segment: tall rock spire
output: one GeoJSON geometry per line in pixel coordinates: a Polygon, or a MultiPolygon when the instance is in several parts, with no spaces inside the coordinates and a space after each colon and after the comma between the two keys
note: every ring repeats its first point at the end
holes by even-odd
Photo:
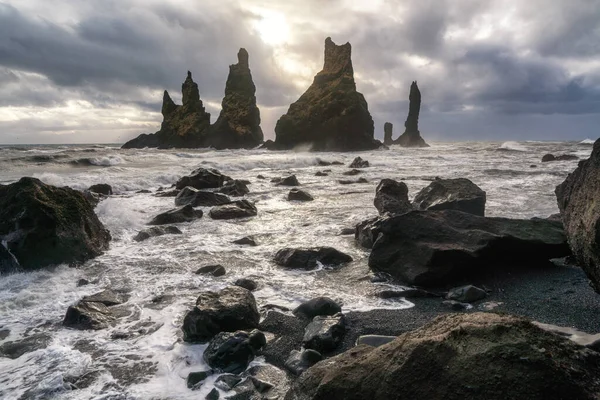
{"type": "Polygon", "coordinates": [[[384,125],[384,145],[388,146],[393,144],[393,124],[387,121],[384,125]]]}
{"type": "Polygon", "coordinates": [[[430,147],[421,136],[418,128],[418,124],[421,102],[421,94],[416,81],[413,81],[410,88],[409,99],[409,112],[405,124],[405,131],[393,144],[398,144],[404,147],[430,147]]]}

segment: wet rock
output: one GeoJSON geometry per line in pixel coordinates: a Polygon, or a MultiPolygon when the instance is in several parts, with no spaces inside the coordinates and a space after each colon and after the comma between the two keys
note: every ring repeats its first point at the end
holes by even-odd
{"type": "Polygon", "coordinates": [[[222,220],[244,218],[252,217],[257,215],[257,208],[251,203],[247,200],[238,200],[226,205],[218,206],[214,207],[210,210],[209,214],[212,219],[222,220]]]}
{"type": "Polygon", "coordinates": [[[328,176],[328,173],[320,171],[319,171],[315,173],[315,176],[323,177],[328,176]]]}
{"type": "Polygon", "coordinates": [[[502,218],[487,218],[452,210],[441,211],[412,211],[406,214],[366,221],[364,225],[359,225],[356,236],[361,244],[374,240],[368,264],[374,271],[387,273],[399,280],[410,285],[427,286],[451,283],[468,275],[488,272],[508,265],[539,266],[548,264],[549,259],[569,256],[569,251],[561,224],[557,222],[542,220],[517,220],[502,218]]]}
{"type": "Polygon", "coordinates": [[[343,316],[341,313],[334,316],[316,316],[310,324],[305,329],[303,340],[303,346],[308,349],[312,349],[322,353],[326,353],[334,350],[340,343],[346,331],[345,321],[343,316]]]}
{"type": "Polygon", "coordinates": [[[285,363],[285,367],[293,374],[297,376],[301,375],[305,371],[312,366],[323,359],[323,356],[317,351],[310,349],[304,349],[300,351],[294,349],[288,358],[285,363]]]}
{"type": "Polygon", "coordinates": [[[231,180],[231,178],[222,174],[216,169],[198,168],[189,175],[181,178],[176,182],[176,189],[181,190],[188,186],[199,190],[203,189],[218,188],[223,186],[224,182],[231,180]]]}
{"type": "Polygon", "coordinates": [[[339,231],[339,235],[344,236],[350,235],[354,235],[355,233],[355,228],[342,228],[340,232],[339,231]]]}
{"type": "Polygon", "coordinates": [[[186,384],[187,382],[187,387],[191,389],[197,386],[199,386],[212,374],[211,371],[199,371],[197,372],[193,372],[189,373],[187,379],[186,384]]]}
{"type": "Polygon", "coordinates": [[[86,302],[90,302],[101,303],[108,307],[125,303],[129,297],[126,294],[118,293],[110,289],[107,289],[89,296],[83,296],[82,301],[86,302]]]}
{"type": "Polygon", "coordinates": [[[421,103],[421,94],[416,81],[413,81],[410,88],[409,101],[409,113],[405,125],[405,132],[393,143],[405,147],[430,147],[421,136],[418,127],[418,121],[421,103]]]}
{"type": "Polygon", "coordinates": [[[241,382],[243,378],[237,375],[231,374],[224,374],[219,376],[215,382],[215,386],[224,391],[228,391],[232,389],[241,382]]]}
{"type": "Polygon", "coordinates": [[[208,341],[219,332],[233,332],[240,330],[257,328],[260,317],[254,297],[250,291],[237,286],[225,287],[220,292],[204,292],[198,297],[195,307],[186,314],[183,323],[184,340],[190,342],[199,342],[204,343],[208,341]]]}
{"type": "Polygon", "coordinates": [[[384,145],[389,146],[393,144],[393,124],[387,121],[384,125],[384,145]]]}
{"type": "Polygon", "coordinates": [[[314,151],[350,151],[376,149],[380,146],[380,142],[374,139],[374,124],[363,95],[356,91],[351,58],[351,45],[347,43],[339,47],[328,37],[325,42],[325,58],[323,70],[316,75],[312,84],[304,94],[294,103],[290,107],[287,113],[280,118],[275,127],[277,148],[290,149],[300,146],[309,146],[314,151]]]}
{"type": "Polygon", "coordinates": [[[226,273],[226,269],[221,265],[209,265],[201,267],[194,273],[198,274],[207,275],[211,275],[215,277],[219,277],[225,275],[226,273]]]}
{"type": "Polygon", "coordinates": [[[202,217],[203,215],[202,210],[195,210],[191,205],[188,205],[173,209],[166,212],[160,214],[154,217],[147,225],[164,225],[178,223],[190,222],[202,217]]]}
{"type": "Polygon", "coordinates": [[[320,297],[309,300],[303,303],[295,309],[294,308],[293,314],[299,317],[311,320],[317,316],[331,316],[341,312],[341,306],[334,301],[330,298],[326,297],[320,297]]]}
{"type": "Polygon", "coordinates": [[[247,51],[243,48],[238,51],[238,63],[230,66],[220,115],[215,123],[209,130],[209,142],[212,148],[221,149],[254,148],[263,142],[263,134],[260,124],[260,113],[256,103],[255,94],[256,90],[249,66],[249,56],[247,51]]]}
{"type": "Polygon", "coordinates": [[[96,184],[89,187],[88,190],[90,192],[107,196],[112,195],[113,193],[112,187],[108,184],[96,184]]]}
{"type": "Polygon", "coordinates": [[[486,291],[482,289],[472,285],[463,286],[450,289],[446,297],[447,300],[453,300],[464,303],[471,303],[485,298],[487,295],[486,291]]]}
{"type": "Polygon", "coordinates": [[[297,189],[292,189],[288,194],[287,200],[290,201],[303,201],[301,202],[309,201],[313,201],[314,199],[312,195],[305,191],[297,189]]]}
{"type": "Polygon", "coordinates": [[[414,204],[416,208],[423,210],[444,210],[448,209],[457,210],[477,215],[484,216],[485,212],[486,192],[482,190],[470,180],[464,178],[452,179],[441,179],[437,178],[427,187],[421,190],[414,199],[414,204]]]}
{"type": "Polygon", "coordinates": [[[364,345],[375,347],[379,347],[391,342],[397,338],[396,336],[372,335],[363,335],[358,338],[356,344],[357,346],[364,345]]]}
{"type": "MultiPolygon", "coordinates": [[[[90,204],[81,192],[65,187],[60,188],[48,185],[35,178],[22,178],[17,182],[7,185],[0,185],[0,239],[16,259],[23,270],[31,270],[63,263],[82,263],[101,254],[107,249],[111,237],[108,231],[99,220],[90,204]]],[[[6,266],[6,270],[14,269],[14,260],[9,259],[7,254],[3,251],[4,256],[0,256],[0,263],[6,266]]]]}
{"type": "Polygon", "coordinates": [[[294,175],[290,175],[290,176],[283,178],[282,178],[276,182],[278,186],[299,186],[300,184],[296,176],[294,175]]]}
{"type": "Polygon", "coordinates": [[[233,241],[234,244],[242,245],[246,245],[253,246],[253,247],[258,246],[258,242],[256,240],[253,236],[247,236],[240,239],[233,241]]]}
{"type": "Polygon", "coordinates": [[[351,169],[353,170],[346,171],[342,173],[342,175],[349,176],[353,176],[357,175],[361,173],[361,171],[357,169],[351,169]]]}
{"type": "Polygon", "coordinates": [[[219,333],[211,340],[209,345],[205,351],[203,357],[207,364],[213,368],[223,372],[238,374],[244,371],[255,356],[258,350],[266,344],[266,339],[263,333],[257,330],[253,330],[250,334],[242,331],[238,331],[234,333],[228,332],[223,332],[219,333]]]}
{"type": "Polygon", "coordinates": [[[376,188],[376,193],[374,201],[374,204],[380,214],[401,214],[411,211],[413,207],[408,198],[408,187],[404,182],[400,182],[390,179],[383,179],[376,188]]]}
{"type": "Polygon", "coordinates": [[[577,160],[580,158],[575,155],[565,154],[556,156],[552,154],[547,154],[543,156],[541,161],[543,162],[562,161],[568,161],[577,160]]]}
{"type": "Polygon", "coordinates": [[[83,330],[97,330],[106,328],[116,319],[107,306],[101,303],[97,302],[79,301],[78,303],[69,307],[63,321],[63,325],[72,328],[83,330]]]}
{"type": "Polygon", "coordinates": [[[366,168],[370,166],[368,161],[367,160],[363,160],[361,157],[357,157],[350,163],[349,168],[366,168]]]}
{"type": "Polygon", "coordinates": [[[153,193],[149,190],[145,189],[141,190],[139,190],[134,193],[138,194],[148,194],[153,193]]]}
{"type": "Polygon", "coordinates": [[[166,191],[159,191],[153,195],[156,197],[175,197],[179,194],[180,190],[176,189],[172,190],[166,191]]]}
{"type": "Polygon", "coordinates": [[[46,348],[51,341],[51,337],[48,335],[43,333],[39,333],[24,338],[18,341],[10,341],[0,345],[0,357],[4,357],[12,359],[16,359],[27,353],[46,348]]]}
{"type": "Polygon", "coordinates": [[[356,180],[338,180],[338,183],[343,185],[356,184],[368,183],[368,180],[365,178],[360,178],[356,180]]]}
{"type": "Polygon", "coordinates": [[[257,287],[257,283],[253,280],[246,278],[241,278],[237,280],[236,280],[234,284],[236,286],[237,286],[241,287],[250,291],[254,291],[257,287]]]}
{"type": "Polygon", "coordinates": [[[375,217],[361,222],[356,225],[355,232],[355,241],[361,246],[365,248],[371,249],[373,246],[379,235],[379,225],[381,221],[379,217],[375,217]]]}
{"type": "Polygon", "coordinates": [[[569,175],[563,183],[557,186],[555,191],[565,231],[571,249],[579,264],[590,280],[595,291],[600,293],[600,204],[598,200],[600,196],[600,139],[594,143],[592,154],[588,160],[581,161],[575,171],[569,175]]]}
{"type": "Polygon", "coordinates": [[[6,249],[2,243],[0,243],[0,274],[6,274],[16,272],[21,269],[18,262],[14,256],[6,249]]]}
{"type": "Polygon", "coordinates": [[[90,282],[86,279],[82,278],[80,279],[79,279],[77,283],[77,287],[80,287],[85,286],[90,284],[90,282]]]}
{"type": "Polygon", "coordinates": [[[209,139],[210,114],[206,112],[199,95],[198,85],[193,81],[191,73],[188,71],[186,79],[182,86],[182,105],[176,105],[166,90],[164,91],[162,109],[163,120],[160,130],[154,134],[143,134],[129,141],[122,146],[123,149],[153,147],[166,148],[186,148],[209,147],[211,143],[209,139]]]}
{"type": "Polygon", "coordinates": [[[325,362],[317,364],[300,376],[286,396],[285,400],[330,400],[333,392],[337,398],[348,400],[430,399],[435,400],[454,398],[468,400],[482,399],[497,400],[526,398],[531,400],[594,399],[600,390],[600,382],[596,379],[600,371],[599,355],[557,335],[545,331],[523,318],[491,313],[446,314],[417,330],[403,334],[391,343],[380,347],[358,346],[325,362]]]}
{"type": "Polygon", "coordinates": [[[215,388],[214,388],[205,396],[205,400],[218,400],[220,397],[219,391],[215,388]]]}
{"type": "Polygon", "coordinates": [[[316,268],[318,263],[330,266],[336,266],[342,264],[347,263],[352,261],[352,257],[333,248],[329,247],[321,247],[319,248],[305,249],[285,248],[277,252],[275,256],[275,262],[279,265],[287,268],[296,269],[304,269],[308,270],[316,268]]]}
{"type": "Polygon", "coordinates": [[[99,202],[105,198],[107,197],[105,196],[91,192],[88,190],[84,190],[82,193],[85,199],[89,202],[91,206],[95,208],[99,203],[99,202]]]}
{"type": "Polygon", "coordinates": [[[200,191],[191,187],[186,187],[178,193],[175,199],[175,206],[182,206],[189,205],[193,207],[208,206],[216,206],[230,203],[232,201],[225,195],[212,192],[200,191]]]}
{"type": "Polygon", "coordinates": [[[236,197],[241,197],[249,193],[250,191],[246,183],[240,180],[232,180],[219,189],[218,188],[217,192],[236,197]]]}
{"type": "Polygon", "coordinates": [[[339,165],[343,165],[343,163],[339,161],[331,161],[333,162],[323,160],[319,158],[317,158],[317,165],[320,166],[326,166],[339,165]]]}
{"type": "Polygon", "coordinates": [[[144,241],[152,237],[162,236],[169,234],[182,234],[181,230],[175,226],[165,226],[167,227],[160,226],[156,226],[139,232],[133,239],[134,240],[139,242],[144,241]]]}

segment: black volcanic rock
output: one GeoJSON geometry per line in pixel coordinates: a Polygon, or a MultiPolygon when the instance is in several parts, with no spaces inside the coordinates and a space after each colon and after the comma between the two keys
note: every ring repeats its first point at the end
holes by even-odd
{"type": "Polygon", "coordinates": [[[228,182],[222,187],[215,192],[221,193],[232,196],[239,197],[243,196],[249,193],[250,191],[246,183],[239,180],[233,180],[228,182]]]}
{"type": "Polygon", "coordinates": [[[252,217],[257,215],[257,209],[255,205],[247,200],[239,200],[228,204],[214,207],[210,210],[209,214],[212,219],[219,220],[224,220],[244,218],[252,217]]]}
{"type": "Polygon", "coordinates": [[[325,46],[324,69],[315,76],[313,83],[297,101],[291,105],[287,113],[280,118],[276,125],[276,149],[291,149],[297,146],[308,146],[314,151],[346,151],[365,150],[378,148],[382,143],[374,139],[374,124],[364,96],[356,91],[351,58],[351,45],[347,43],[338,47],[330,38],[326,38],[325,46]]]}
{"type": "Polygon", "coordinates": [[[562,161],[568,161],[577,160],[580,158],[575,155],[565,154],[555,156],[555,155],[549,153],[543,156],[541,161],[543,162],[562,161]]]}
{"type": "Polygon", "coordinates": [[[416,81],[413,81],[410,88],[409,101],[409,113],[405,125],[406,130],[399,138],[394,141],[394,143],[404,147],[430,147],[421,136],[418,127],[418,123],[421,101],[421,94],[416,81]]]}
{"type": "Polygon", "coordinates": [[[225,181],[232,180],[229,177],[224,175],[215,169],[198,168],[189,175],[181,178],[176,182],[176,189],[181,190],[188,186],[197,189],[217,188],[222,187],[225,181]]]}
{"type": "Polygon", "coordinates": [[[167,227],[159,226],[154,226],[144,230],[140,231],[137,235],[133,237],[133,240],[140,242],[149,239],[153,237],[161,236],[169,234],[182,234],[181,230],[175,226],[165,226],[167,227]]]}
{"type": "Polygon", "coordinates": [[[113,193],[112,187],[108,184],[96,184],[89,187],[88,190],[90,192],[107,196],[112,195],[113,193]]]}
{"type": "Polygon", "coordinates": [[[353,261],[352,257],[333,248],[329,247],[320,247],[318,248],[306,249],[286,248],[279,250],[276,254],[274,259],[277,264],[286,268],[293,269],[303,269],[308,270],[316,268],[318,262],[324,265],[335,266],[353,261]]]}
{"type": "Polygon", "coordinates": [[[216,206],[230,203],[232,201],[225,195],[213,192],[201,191],[189,186],[182,189],[175,198],[175,205],[178,206],[191,205],[192,207],[209,206],[216,206]]]}
{"type": "Polygon", "coordinates": [[[309,193],[305,191],[298,189],[292,189],[288,194],[287,200],[292,201],[303,201],[301,202],[309,201],[313,201],[314,197],[309,193]]]}
{"type": "Polygon", "coordinates": [[[366,168],[370,166],[369,162],[366,160],[364,160],[360,157],[356,157],[351,163],[349,166],[349,168],[366,168]]]}
{"type": "Polygon", "coordinates": [[[384,125],[384,145],[388,146],[393,144],[393,124],[387,121],[384,125]]]}
{"type": "Polygon", "coordinates": [[[193,148],[210,146],[208,139],[208,129],[210,125],[210,114],[206,112],[199,95],[198,85],[193,81],[191,73],[188,71],[187,77],[182,86],[183,104],[178,106],[173,102],[167,91],[164,91],[162,109],[163,121],[160,130],[152,135],[142,135],[124,144],[121,148],[139,148],[148,147],[171,148],[193,148]]]}
{"type": "Polygon", "coordinates": [[[0,242],[5,241],[7,247],[23,269],[30,270],[57,264],[82,262],[99,255],[107,249],[111,236],[95,214],[92,206],[81,192],[65,187],[60,188],[45,184],[38,179],[25,177],[10,185],[0,185],[0,242]]]}
{"type": "Polygon", "coordinates": [[[441,210],[450,209],[457,210],[481,216],[485,216],[486,193],[470,180],[465,178],[449,179],[440,179],[438,178],[425,188],[418,193],[414,200],[415,208],[423,210],[441,210]]]}
{"type": "Polygon", "coordinates": [[[163,225],[179,223],[190,222],[203,216],[202,210],[196,210],[189,204],[184,206],[167,211],[156,216],[147,224],[150,225],[163,225]]]}
{"type": "Polygon", "coordinates": [[[563,183],[557,186],[555,190],[562,219],[570,247],[579,264],[584,270],[591,281],[596,292],[600,293],[600,140],[596,140],[590,159],[580,162],[576,170],[569,175],[563,183]]]}
{"type": "Polygon", "coordinates": [[[238,54],[238,63],[230,66],[230,70],[225,89],[225,96],[222,102],[222,109],[219,117],[210,130],[210,145],[216,149],[235,148],[254,148],[263,142],[263,134],[260,124],[260,113],[256,103],[255,93],[256,89],[251,75],[248,52],[242,48],[238,54]]]}
{"type": "Polygon", "coordinates": [[[411,211],[413,208],[408,198],[408,187],[404,182],[400,182],[390,179],[383,179],[376,188],[376,195],[374,200],[374,204],[378,211],[382,215],[387,213],[392,214],[400,214],[411,211]]]}

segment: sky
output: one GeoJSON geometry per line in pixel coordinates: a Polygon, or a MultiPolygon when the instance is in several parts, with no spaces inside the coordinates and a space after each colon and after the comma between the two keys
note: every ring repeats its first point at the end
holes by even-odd
{"type": "Polygon", "coordinates": [[[408,94],[411,81],[417,80],[422,93],[420,129],[425,139],[444,141],[475,140],[577,140],[600,137],[600,0],[193,0],[0,0],[0,143],[122,143],[142,133],[152,133],[160,129],[162,92],[166,88],[177,103],[181,101],[181,85],[190,69],[213,123],[218,116],[229,65],[235,63],[239,47],[247,48],[266,140],[274,137],[274,126],[281,115],[309,87],[315,74],[322,69],[324,41],[329,35],[337,44],[351,43],[357,89],[364,94],[375,122],[375,137],[382,139],[384,122],[394,123],[394,138],[401,133],[408,111],[408,94]]]}

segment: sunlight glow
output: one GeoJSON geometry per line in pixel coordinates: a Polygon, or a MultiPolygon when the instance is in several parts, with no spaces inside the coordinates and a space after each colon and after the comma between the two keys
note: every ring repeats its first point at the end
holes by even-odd
{"type": "Polygon", "coordinates": [[[286,19],[283,14],[269,10],[259,10],[260,19],[254,22],[253,27],[259,35],[264,43],[275,46],[276,45],[280,45],[288,41],[290,37],[290,30],[286,19]]]}

